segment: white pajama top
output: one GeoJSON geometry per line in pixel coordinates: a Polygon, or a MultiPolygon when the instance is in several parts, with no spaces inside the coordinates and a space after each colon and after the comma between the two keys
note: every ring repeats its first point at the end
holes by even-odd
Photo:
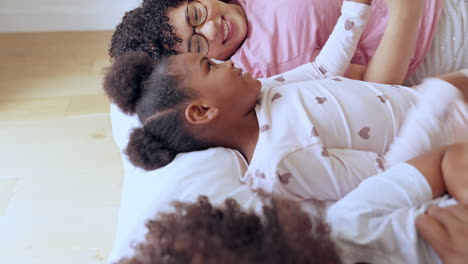
{"type": "MultiPolygon", "coordinates": [[[[434,129],[429,123],[444,111],[453,99],[461,97],[456,88],[445,82],[435,79],[429,79],[422,85],[431,91],[431,87],[437,86],[449,94],[439,112],[429,113],[424,112],[428,117],[419,113],[424,107],[416,107],[417,95],[421,93],[417,90],[402,86],[380,84],[358,81],[336,76],[344,75],[368,16],[369,7],[365,5],[347,5],[343,4],[342,14],[332,34],[316,60],[286,73],[259,80],[263,83],[256,110],[260,130],[257,144],[247,171],[240,179],[256,190],[261,190],[292,200],[320,199],[333,202],[341,198],[353,189],[363,180],[383,171],[389,166],[413,157],[440,145],[456,142],[449,129],[434,129]],[[410,132],[417,127],[419,133],[427,132],[428,136],[421,137],[422,143],[410,132]],[[403,128],[405,137],[398,140],[396,146],[391,146],[403,128]],[[423,146],[410,153],[406,151],[411,144],[423,146]],[[391,157],[388,165],[385,156],[391,147],[391,157]],[[408,116],[414,119],[421,119],[419,123],[406,120],[408,116]],[[401,147],[406,153],[399,151],[401,147]]],[[[468,124],[464,122],[461,126],[461,131],[467,131],[468,124]]],[[[466,103],[462,108],[466,109],[466,103]]]]}

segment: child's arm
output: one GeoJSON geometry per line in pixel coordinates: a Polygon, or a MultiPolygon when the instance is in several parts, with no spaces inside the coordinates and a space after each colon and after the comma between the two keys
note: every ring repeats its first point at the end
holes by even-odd
{"type": "MultiPolygon", "coordinates": [[[[322,144],[316,144],[306,147],[301,151],[291,152],[282,159],[278,166],[278,175],[289,175],[287,180],[288,184],[280,184],[275,187],[275,191],[292,199],[301,199],[338,200],[358,186],[363,180],[388,169],[385,159],[373,152],[347,149],[324,148],[322,144]]],[[[447,192],[455,198],[468,203],[468,143],[460,143],[455,145],[445,146],[419,156],[407,162],[417,169],[425,178],[432,191],[432,198],[441,196],[447,192]]]]}
{"type": "MultiPolygon", "coordinates": [[[[386,162],[391,166],[397,163],[403,162],[433,149],[447,145],[447,133],[446,128],[447,124],[447,113],[453,112],[458,106],[463,104],[463,96],[465,96],[465,103],[468,95],[468,72],[461,71],[443,75],[437,78],[429,78],[419,85],[413,88],[417,91],[416,102],[407,113],[405,120],[400,128],[396,137],[385,155],[386,162]]],[[[457,123],[462,123],[461,119],[457,123]]]]}
{"type": "Polygon", "coordinates": [[[334,76],[343,76],[349,65],[349,63],[355,52],[356,47],[365,26],[370,16],[371,7],[367,5],[372,1],[370,0],[353,0],[351,1],[343,1],[342,14],[338,20],[335,28],[314,62],[304,64],[287,72],[263,79],[264,81],[267,79],[273,82],[285,82],[290,83],[294,82],[307,81],[313,79],[322,79],[334,76]]]}
{"type": "Polygon", "coordinates": [[[432,190],[433,198],[439,197],[446,193],[446,188],[443,176],[442,167],[442,163],[445,154],[449,146],[445,146],[436,150],[431,151],[412,159],[407,162],[419,170],[426,179],[432,190]]]}
{"type": "Polygon", "coordinates": [[[338,20],[336,25],[332,33],[312,65],[319,70],[321,74],[318,78],[320,79],[333,76],[343,76],[350,64],[350,62],[355,53],[357,45],[366,24],[370,16],[370,0],[350,0],[343,2],[342,14],[338,20]]]}
{"type": "Polygon", "coordinates": [[[445,152],[454,146],[448,146],[431,152],[410,161],[411,166],[406,163],[401,163],[390,168],[379,175],[366,179],[354,190],[345,197],[329,207],[327,217],[332,227],[332,231],[336,237],[347,244],[351,251],[347,250],[352,257],[357,245],[360,249],[354,262],[379,263],[383,256],[391,256],[392,263],[427,263],[435,261],[432,254],[428,251],[429,247],[417,240],[416,225],[412,224],[418,215],[425,211],[428,204],[438,194],[445,193],[442,181],[441,164],[444,160],[445,152]],[[395,254],[395,248],[405,248],[404,254],[395,254]]]}
{"type": "Polygon", "coordinates": [[[460,143],[447,146],[429,152],[413,159],[407,162],[417,168],[425,177],[431,188],[434,198],[443,195],[444,193],[448,193],[461,203],[468,204],[468,143],[460,143]]]}
{"type": "Polygon", "coordinates": [[[389,84],[401,84],[405,79],[411,59],[415,50],[420,21],[425,1],[423,0],[386,0],[389,10],[389,20],[383,37],[375,53],[364,72],[362,80],[366,81],[389,84]]]}
{"type": "Polygon", "coordinates": [[[468,143],[463,143],[454,145],[447,150],[444,156],[442,163],[442,168],[443,176],[447,192],[457,200],[461,203],[468,204],[468,143]]]}

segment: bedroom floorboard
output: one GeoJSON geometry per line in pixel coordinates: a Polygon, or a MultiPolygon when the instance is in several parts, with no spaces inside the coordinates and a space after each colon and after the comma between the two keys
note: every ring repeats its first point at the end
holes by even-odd
{"type": "Polygon", "coordinates": [[[0,34],[0,250],[0,264],[85,264],[104,263],[112,247],[117,220],[117,216],[123,177],[123,171],[118,150],[112,139],[108,101],[102,90],[102,68],[108,65],[107,50],[111,32],[57,32],[53,33],[28,33],[0,34]]]}

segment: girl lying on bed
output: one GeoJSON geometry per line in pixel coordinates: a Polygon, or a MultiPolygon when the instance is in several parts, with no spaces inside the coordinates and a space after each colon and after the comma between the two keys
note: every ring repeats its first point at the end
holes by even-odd
{"type": "Polygon", "coordinates": [[[224,263],[228,264],[267,263],[417,263],[426,264],[443,262],[448,264],[465,263],[468,257],[468,195],[468,142],[440,148],[398,165],[381,174],[366,180],[348,195],[327,209],[326,219],[314,214],[314,210],[302,203],[307,212],[302,210],[299,204],[278,199],[266,199],[257,202],[264,204],[262,212],[247,211],[233,199],[226,200],[224,206],[213,206],[206,197],[200,197],[196,203],[175,203],[175,211],[160,214],[146,224],[148,229],[144,241],[134,245],[135,253],[120,260],[118,264],[193,263],[224,263]],[[452,202],[444,193],[453,194],[461,204],[446,205],[452,202]],[[452,191],[451,186],[463,186],[458,195],[452,191]]]}
{"type": "MultiPolygon", "coordinates": [[[[260,189],[293,200],[315,199],[335,201],[353,189],[364,179],[383,171],[390,165],[407,159],[406,144],[428,148],[418,150],[424,152],[432,148],[460,141],[468,141],[468,110],[457,88],[449,82],[464,90],[465,96],[468,92],[468,76],[462,72],[449,76],[447,82],[440,79],[428,79],[418,89],[357,81],[340,77],[312,80],[323,76],[314,63],[309,63],[283,75],[257,80],[228,62],[217,64],[197,53],[180,54],[157,61],[142,53],[129,53],[116,60],[106,76],[105,87],[108,97],[126,113],[138,115],[142,126],[132,132],[126,151],[133,165],[149,170],[159,168],[171,162],[178,153],[200,150],[219,146],[238,150],[249,165],[247,172],[241,180],[256,190],[260,189]],[[392,146],[400,131],[419,131],[416,141],[401,139],[398,146],[392,146]],[[390,148],[392,155],[391,164],[387,164],[385,156],[390,148]],[[439,100],[437,108],[424,107],[433,104],[432,98],[439,100]]],[[[328,63],[325,58],[318,60],[328,63]]]]}
{"type": "MultiPolygon", "coordinates": [[[[408,88],[359,82],[337,77],[344,74],[355,51],[369,12],[363,8],[360,12],[343,12],[327,42],[314,62],[306,64],[284,74],[258,80],[237,68],[229,61],[222,64],[216,64],[197,53],[186,53],[156,61],[141,53],[131,53],[118,58],[107,75],[105,89],[110,98],[126,113],[137,113],[144,127],[133,131],[127,150],[131,162],[146,169],[154,169],[167,165],[179,153],[205,149],[211,147],[225,147],[238,150],[249,165],[249,169],[241,180],[255,189],[260,189],[292,199],[301,200],[312,198],[323,200],[337,200],[355,187],[364,179],[378,173],[397,162],[406,160],[434,147],[461,141],[468,127],[466,107],[459,99],[456,105],[448,107],[459,94],[456,88],[440,80],[429,80],[417,91],[408,88]],[[419,141],[408,141],[415,129],[420,129],[419,141]],[[397,147],[391,147],[400,129],[405,136],[398,141],[397,147]],[[435,98],[440,101],[437,107],[422,107],[435,98]],[[406,144],[418,146],[417,151],[408,152],[406,144]],[[412,107],[418,96],[425,100],[416,107],[412,107]],[[389,164],[384,156],[388,151],[390,155],[389,164]]],[[[387,69],[383,68],[380,72],[384,74],[387,69]]]]}

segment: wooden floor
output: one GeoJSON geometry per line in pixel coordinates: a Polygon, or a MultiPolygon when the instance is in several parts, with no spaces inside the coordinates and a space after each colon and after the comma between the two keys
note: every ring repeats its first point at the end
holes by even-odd
{"type": "Polygon", "coordinates": [[[123,172],[117,148],[113,143],[109,118],[109,104],[102,90],[102,68],[108,64],[107,47],[111,32],[76,32],[69,33],[0,34],[0,264],[73,264],[104,263],[112,245],[116,224],[123,172]]]}

